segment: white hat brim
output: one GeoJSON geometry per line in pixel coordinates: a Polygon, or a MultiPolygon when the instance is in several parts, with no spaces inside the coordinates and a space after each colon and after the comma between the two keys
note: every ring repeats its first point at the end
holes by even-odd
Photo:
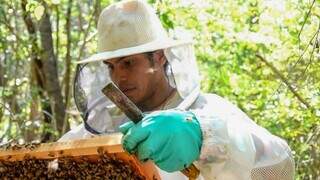
{"type": "Polygon", "coordinates": [[[155,50],[164,49],[181,45],[192,44],[192,42],[190,41],[175,40],[169,39],[165,39],[167,40],[158,40],[147,43],[142,45],[126,48],[124,48],[112,51],[107,51],[95,54],[83,60],[76,62],[78,64],[93,62],[105,60],[127,56],[137,54],[148,52],[155,51],[155,50]]]}

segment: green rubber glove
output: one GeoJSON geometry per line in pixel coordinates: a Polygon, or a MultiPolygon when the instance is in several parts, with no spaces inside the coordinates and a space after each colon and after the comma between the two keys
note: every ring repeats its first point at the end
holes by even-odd
{"type": "Polygon", "coordinates": [[[181,170],[190,165],[194,161],[198,159],[202,143],[202,134],[199,123],[194,114],[188,111],[174,110],[166,110],[164,111],[157,111],[145,116],[142,121],[136,124],[128,122],[119,127],[120,131],[124,134],[122,141],[124,149],[130,153],[137,153],[139,159],[143,161],[150,159],[154,161],[157,166],[161,169],[168,172],[172,172],[181,170]]]}

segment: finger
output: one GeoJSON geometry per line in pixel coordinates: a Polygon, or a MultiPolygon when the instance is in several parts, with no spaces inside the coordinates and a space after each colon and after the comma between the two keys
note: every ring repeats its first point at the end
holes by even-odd
{"type": "Polygon", "coordinates": [[[149,129],[140,128],[142,127],[138,127],[133,129],[133,128],[129,130],[125,136],[123,137],[122,142],[123,145],[125,149],[126,150],[131,153],[132,152],[133,152],[138,144],[142,142],[146,139],[147,139],[150,133],[151,132],[147,130],[149,129]]]}
{"type": "Polygon", "coordinates": [[[137,149],[137,153],[139,160],[144,162],[145,161],[150,160],[148,159],[153,159],[151,158],[154,151],[153,147],[150,143],[150,139],[148,139],[138,145],[137,149]]]}
{"type": "MultiPolygon", "coordinates": [[[[150,159],[155,160],[166,158],[163,156],[167,156],[166,153],[165,153],[162,151],[168,149],[166,148],[171,148],[173,147],[168,147],[171,140],[170,135],[166,133],[163,133],[160,137],[159,134],[151,133],[150,133],[149,137],[144,141],[138,145],[137,152],[138,158],[143,161],[150,159]]],[[[151,131],[154,132],[156,131],[151,131]]]]}
{"type": "Polygon", "coordinates": [[[127,122],[119,126],[119,129],[121,133],[125,135],[126,133],[127,135],[128,130],[135,125],[134,124],[134,123],[130,121],[131,122],[127,122]]]}

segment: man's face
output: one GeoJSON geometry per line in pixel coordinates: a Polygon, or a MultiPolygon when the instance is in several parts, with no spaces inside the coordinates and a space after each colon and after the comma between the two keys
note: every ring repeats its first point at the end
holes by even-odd
{"type": "Polygon", "coordinates": [[[103,62],[108,66],[111,79],[121,90],[124,94],[130,98],[134,103],[138,105],[145,102],[149,98],[153,96],[157,87],[157,83],[159,79],[159,77],[163,71],[158,71],[163,68],[158,61],[152,61],[155,63],[151,63],[146,54],[139,54],[125,57],[111,59],[103,62]]]}

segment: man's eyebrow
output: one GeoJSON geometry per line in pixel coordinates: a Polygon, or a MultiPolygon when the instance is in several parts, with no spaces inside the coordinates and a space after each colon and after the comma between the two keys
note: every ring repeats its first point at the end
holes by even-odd
{"type": "MultiPolygon", "coordinates": [[[[124,59],[129,57],[130,56],[126,56],[122,57],[117,60],[116,60],[115,64],[117,64],[123,60],[124,59]]],[[[108,60],[104,60],[103,63],[106,64],[113,64],[108,61],[108,60]]]]}
{"type": "Polygon", "coordinates": [[[126,58],[129,58],[129,56],[125,56],[120,58],[116,61],[116,65],[117,64],[126,58]]]}
{"type": "Polygon", "coordinates": [[[112,64],[106,60],[103,60],[103,63],[107,65],[110,64],[112,64]]]}

